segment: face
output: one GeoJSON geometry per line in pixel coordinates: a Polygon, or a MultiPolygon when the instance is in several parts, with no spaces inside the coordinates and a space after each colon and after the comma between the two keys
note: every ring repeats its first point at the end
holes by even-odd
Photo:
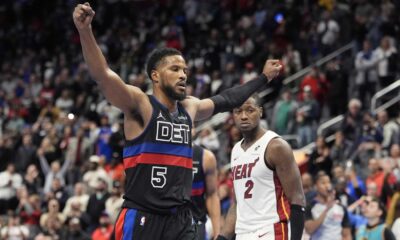
{"type": "Polygon", "coordinates": [[[341,177],[344,177],[345,176],[343,167],[339,166],[337,166],[332,170],[333,176],[336,180],[337,179],[341,177]]]}
{"type": "Polygon", "coordinates": [[[316,187],[318,194],[322,195],[324,197],[328,197],[332,189],[332,185],[329,176],[322,176],[324,177],[320,177],[316,183],[316,187]]]}
{"type": "Polygon", "coordinates": [[[160,63],[155,70],[152,71],[152,78],[156,84],[158,84],[161,89],[166,95],[172,99],[177,100],[181,100],[185,99],[186,95],[186,82],[187,78],[188,68],[185,61],[183,57],[179,55],[175,55],[169,56],[163,58],[160,63]]]}
{"type": "Polygon", "coordinates": [[[233,113],[234,121],[236,126],[240,131],[245,132],[251,130],[252,130],[257,127],[258,127],[262,113],[262,108],[257,105],[254,98],[249,98],[243,105],[238,108],[233,109],[233,113]]]}
{"type": "Polygon", "coordinates": [[[368,168],[370,172],[371,174],[372,172],[372,174],[377,172],[379,169],[379,162],[375,159],[370,159],[370,160],[368,164],[368,168]]]}
{"type": "Polygon", "coordinates": [[[377,196],[377,187],[375,183],[369,183],[367,186],[367,196],[377,196]]]}
{"type": "Polygon", "coordinates": [[[302,181],[303,189],[308,192],[309,191],[312,189],[313,185],[313,183],[311,175],[307,173],[306,173],[302,175],[302,181]]]}
{"type": "Polygon", "coordinates": [[[362,205],[362,211],[363,215],[367,218],[378,218],[381,216],[382,212],[379,208],[379,203],[375,201],[373,201],[371,197],[367,197],[363,204],[362,205]]]}

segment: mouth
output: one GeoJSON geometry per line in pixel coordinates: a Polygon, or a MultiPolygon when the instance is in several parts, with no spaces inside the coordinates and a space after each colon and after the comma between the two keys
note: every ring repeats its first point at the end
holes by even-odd
{"type": "Polygon", "coordinates": [[[179,82],[175,85],[181,90],[185,90],[186,88],[186,82],[185,82],[181,81],[183,82],[179,82]]]}
{"type": "Polygon", "coordinates": [[[241,123],[240,124],[241,127],[246,127],[250,126],[250,123],[246,122],[243,122],[241,123]]]}

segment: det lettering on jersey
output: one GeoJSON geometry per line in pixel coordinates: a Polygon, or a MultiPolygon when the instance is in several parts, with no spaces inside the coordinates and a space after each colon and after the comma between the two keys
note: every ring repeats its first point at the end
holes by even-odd
{"type": "Polygon", "coordinates": [[[158,121],[157,124],[157,129],[156,140],[159,141],[166,142],[179,143],[188,144],[189,142],[189,138],[190,130],[188,125],[186,124],[179,124],[162,121],[158,121]]]}
{"type": "Polygon", "coordinates": [[[249,163],[240,165],[233,166],[232,171],[233,175],[233,179],[236,180],[248,178],[251,176],[251,173],[254,167],[259,160],[259,156],[253,163],[249,163]]]}

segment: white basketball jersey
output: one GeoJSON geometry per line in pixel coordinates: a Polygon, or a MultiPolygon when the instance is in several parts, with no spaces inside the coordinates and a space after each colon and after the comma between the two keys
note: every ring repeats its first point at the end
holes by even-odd
{"type": "Polygon", "coordinates": [[[241,146],[243,140],[239,141],[232,150],[231,157],[231,165],[234,187],[237,203],[237,216],[235,232],[238,234],[252,232],[264,227],[273,225],[280,222],[289,222],[289,204],[286,197],[283,192],[283,189],[276,173],[267,166],[264,160],[265,152],[270,141],[274,138],[280,137],[272,131],[268,131],[245,151],[241,146]]]}

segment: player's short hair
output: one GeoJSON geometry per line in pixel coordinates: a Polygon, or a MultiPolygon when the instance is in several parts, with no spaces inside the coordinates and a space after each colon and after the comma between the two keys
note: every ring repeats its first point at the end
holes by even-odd
{"type": "Polygon", "coordinates": [[[182,56],[182,54],[179,50],[172,48],[156,48],[149,54],[146,65],[146,72],[149,78],[152,79],[151,77],[151,73],[154,69],[158,68],[157,67],[163,59],[164,58],[168,56],[178,55],[182,56]]]}

